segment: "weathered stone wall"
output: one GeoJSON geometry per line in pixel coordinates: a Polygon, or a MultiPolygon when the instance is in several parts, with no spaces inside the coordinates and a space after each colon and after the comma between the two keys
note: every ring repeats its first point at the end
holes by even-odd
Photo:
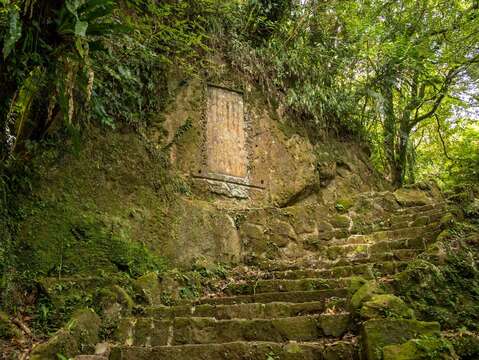
{"type": "Polygon", "coordinates": [[[138,258],[143,246],[157,255],[168,257],[173,264],[188,265],[196,258],[202,257],[212,261],[238,262],[251,253],[279,251],[288,257],[298,256],[308,248],[308,240],[330,226],[324,220],[339,200],[348,202],[354,193],[383,189],[383,182],[372,170],[359,144],[331,139],[324,143],[312,144],[302,130],[291,126],[289,121],[272,110],[259,92],[236,80],[227,82],[218,78],[212,81],[216,87],[208,87],[208,79],[171,80],[170,89],[175,96],[166,112],[157,116],[141,135],[128,130],[104,133],[95,129],[87,136],[78,155],[69,154],[42,169],[40,184],[36,185],[34,198],[25,205],[25,220],[20,230],[20,237],[26,259],[47,274],[60,271],[72,274],[78,272],[114,271],[116,267],[127,267],[136,261],[122,255],[132,243],[138,258]],[[164,161],[155,153],[168,151],[170,165],[166,171],[164,161]],[[79,255],[92,254],[87,261],[79,261],[79,255]],[[115,244],[113,250],[108,248],[108,243],[115,244]]]}
{"type": "Polygon", "coordinates": [[[401,246],[400,241],[411,238],[421,242],[434,239],[437,234],[437,225],[442,215],[443,200],[436,187],[432,185],[424,185],[423,189],[403,189],[392,192],[369,192],[356,194],[347,199],[341,199],[330,206],[318,204],[300,204],[283,208],[274,208],[252,209],[237,214],[244,260],[280,259],[293,260],[300,257],[310,257],[318,259],[322,256],[326,258],[338,255],[326,252],[336,251],[353,252],[352,256],[364,256],[368,249],[355,248],[353,244],[369,244],[373,246],[385,245],[390,240],[399,241],[396,245],[401,246]],[[424,209],[422,216],[418,216],[414,213],[408,213],[408,209],[420,206],[424,209]]]}
{"type": "Polygon", "coordinates": [[[385,184],[373,171],[361,146],[354,142],[342,142],[332,139],[325,143],[313,145],[304,134],[304,130],[294,128],[286,117],[280,117],[270,108],[257,91],[237,82],[229,85],[231,90],[210,85],[207,80],[192,80],[179,91],[177,98],[166,115],[165,124],[170,141],[177,139],[171,149],[171,158],[173,165],[193,186],[195,195],[204,199],[214,198],[217,204],[227,207],[276,206],[283,207],[301,202],[328,203],[351,193],[383,189],[385,184]],[[180,138],[174,136],[187,123],[191,126],[180,138]]]}

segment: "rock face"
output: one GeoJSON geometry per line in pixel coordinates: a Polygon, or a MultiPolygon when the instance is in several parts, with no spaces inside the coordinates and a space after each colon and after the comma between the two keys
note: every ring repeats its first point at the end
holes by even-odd
{"type": "Polygon", "coordinates": [[[169,106],[141,135],[125,130],[105,134],[97,129],[91,129],[78,154],[61,154],[53,161],[45,160],[39,167],[40,182],[35,188],[35,196],[25,202],[23,212],[27,215],[20,227],[19,238],[25,249],[23,259],[44,274],[50,274],[59,269],[66,274],[98,275],[99,271],[113,273],[119,270],[138,275],[150,270],[155,260],[144,253],[150,252],[157,257],[164,257],[174,265],[187,266],[199,256],[215,262],[239,263],[252,246],[261,257],[269,251],[280,252],[285,256],[298,256],[321,241],[341,237],[348,232],[352,214],[348,214],[354,193],[385,190],[389,187],[370,167],[366,150],[354,141],[345,142],[329,137],[322,142],[310,139],[306,131],[285,115],[279,114],[272,108],[261,94],[230,74],[222,74],[224,78],[171,81],[172,98],[169,106]],[[269,245],[254,240],[254,231],[263,232],[268,238],[269,245]],[[265,214],[272,222],[267,226],[251,220],[265,214]],[[331,219],[329,210],[335,206],[342,213],[331,219]],[[277,209],[278,219],[269,209],[277,209]]]}
{"type": "Polygon", "coordinates": [[[323,144],[312,144],[304,130],[292,126],[293,121],[277,114],[269,107],[261,94],[245,85],[238,79],[233,79],[230,74],[225,74],[225,79],[216,79],[214,83],[201,80],[192,81],[178,90],[177,97],[165,115],[165,126],[168,132],[168,140],[172,144],[170,156],[173,165],[181,173],[193,179],[195,193],[211,193],[220,201],[229,198],[244,199],[247,204],[273,205],[282,207],[317,198],[333,201],[342,195],[349,195],[350,190],[363,191],[382,189],[386,185],[376,176],[367,163],[367,156],[358,144],[350,143],[341,143],[331,140],[323,144]]]}
{"type": "Polygon", "coordinates": [[[221,212],[206,201],[195,201],[179,199],[170,206],[166,213],[166,217],[168,224],[163,231],[166,237],[163,248],[163,254],[174,260],[179,264],[189,264],[193,259],[202,257],[214,261],[238,263],[241,258],[241,245],[239,236],[233,218],[225,212],[221,212]]]}

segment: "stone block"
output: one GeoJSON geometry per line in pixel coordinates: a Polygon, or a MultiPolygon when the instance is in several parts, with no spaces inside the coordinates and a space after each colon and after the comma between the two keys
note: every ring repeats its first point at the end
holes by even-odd
{"type": "Polygon", "coordinates": [[[379,294],[374,296],[368,301],[364,302],[361,308],[360,312],[361,318],[367,320],[375,318],[388,318],[390,317],[397,318],[414,319],[414,314],[413,310],[406,305],[403,300],[391,294],[379,294]]]}
{"type": "Polygon", "coordinates": [[[362,306],[363,302],[370,300],[375,294],[379,294],[383,292],[379,285],[374,281],[369,281],[361,286],[353,295],[351,299],[351,309],[356,310],[362,306]]]}
{"type": "Polygon", "coordinates": [[[155,272],[151,272],[144,275],[137,279],[133,282],[133,286],[139,296],[145,300],[150,305],[161,305],[161,295],[162,291],[159,280],[158,276],[155,272]]]}
{"type": "Polygon", "coordinates": [[[394,196],[396,200],[400,205],[408,207],[414,206],[418,206],[431,204],[431,199],[427,196],[425,192],[420,190],[412,189],[401,188],[394,192],[394,196]]]}
{"type": "Polygon", "coordinates": [[[372,319],[363,323],[362,332],[362,338],[364,355],[366,360],[381,360],[384,346],[400,344],[408,340],[417,338],[423,335],[440,335],[440,325],[436,322],[423,322],[414,320],[398,319],[372,319]]]}
{"type": "Polygon", "coordinates": [[[435,359],[448,360],[458,360],[459,358],[456,354],[452,345],[446,340],[439,337],[426,337],[428,338],[410,340],[400,345],[388,345],[383,348],[383,360],[413,360],[430,359],[433,355],[435,359]]]}
{"type": "Polygon", "coordinates": [[[101,322],[101,318],[90,309],[83,309],[75,312],[68,324],[62,329],[61,329],[45,343],[37,345],[32,351],[30,358],[32,360],[40,360],[53,359],[57,358],[57,353],[67,357],[71,357],[77,355],[81,352],[89,352],[93,353],[95,349],[95,345],[99,342],[99,337],[101,322]]]}

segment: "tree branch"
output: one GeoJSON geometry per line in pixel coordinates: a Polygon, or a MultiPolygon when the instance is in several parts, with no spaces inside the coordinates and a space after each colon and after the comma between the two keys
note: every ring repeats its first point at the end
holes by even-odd
{"type": "Polygon", "coordinates": [[[441,128],[439,118],[440,117],[436,114],[434,114],[437,124],[437,129],[440,140],[441,141],[444,154],[447,159],[452,161],[453,159],[449,157],[445,143],[441,132],[441,128]]]}

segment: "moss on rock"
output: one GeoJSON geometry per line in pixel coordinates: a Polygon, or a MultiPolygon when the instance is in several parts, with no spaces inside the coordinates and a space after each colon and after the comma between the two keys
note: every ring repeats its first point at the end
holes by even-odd
{"type": "Polygon", "coordinates": [[[349,327],[351,322],[351,318],[349,314],[340,315],[336,314],[332,315],[326,314],[322,314],[319,318],[319,323],[324,335],[328,336],[339,337],[343,335],[347,331],[349,327]]]}
{"type": "Polygon", "coordinates": [[[349,217],[345,215],[338,215],[340,214],[333,216],[330,220],[331,225],[336,228],[348,228],[350,225],[350,221],[351,221],[349,217]]]}
{"type": "Polygon", "coordinates": [[[77,311],[66,326],[58,331],[55,335],[46,342],[35,347],[32,352],[30,358],[32,360],[47,360],[56,359],[58,355],[67,356],[74,356],[80,353],[84,353],[93,352],[96,344],[99,342],[99,335],[101,323],[99,316],[94,313],[91,309],[83,309],[77,311]]]}
{"type": "Polygon", "coordinates": [[[364,302],[360,311],[361,318],[368,320],[368,319],[379,318],[389,318],[387,317],[397,318],[414,319],[414,311],[407,306],[404,301],[396,296],[389,294],[381,294],[372,296],[371,300],[364,302]]]}
{"type": "Polygon", "coordinates": [[[383,292],[379,285],[374,281],[368,281],[357,290],[353,295],[350,302],[351,308],[355,311],[359,309],[364,302],[370,300],[375,294],[379,294],[383,292]]]}
{"type": "Polygon", "coordinates": [[[354,200],[349,198],[343,198],[338,200],[337,199],[335,206],[336,210],[340,212],[346,212],[354,206],[354,200]]]}
{"type": "Polygon", "coordinates": [[[455,352],[451,343],[441,337],[433,336],[427,336],[419,339],[412,339],[402,344],[385,346],[383,350],[383,360],[428,360],[432,359],[443,360],[455,360],[459,359],[455,352]]]}
{"type": "Polygon", "coordinates": [[[448,213],[444,215],[443,215],[440,220],[440,224],[442,229],[447,229],[453,226],[455,220],[453,215],[454,214],[448,213]]]}
{"type": "Polygon", "coordinates": [[[142,276],[134,281],[133,285],[139,296],[145,300],[148,304],[153,305],[161,305],[161,297],[162,291],[160,285],[159,279],[157,273],[151,272],[142,276]]]}
{"type": "Polygon", "coordinates": [[[394,196],[396,200],[400,205],[409,207],[410,206],[418,206],[430,204],[432,201],[428,197],[424,191],[416,190],[418,189],[412,189],[402,188],[394,191],[394,196]]]}
{"type": "Polygon", "coordinates": [[[373,319],[365,322],[362,329],[362,338],[364,354],[367,360],[378,360],[382,359],[382,351],[385,346],[402,343],[406,340],[418,338],[422,335],[440,335],[440,324],[436,322],[423,322],[414,320],[398,319],[373,319]]]}

